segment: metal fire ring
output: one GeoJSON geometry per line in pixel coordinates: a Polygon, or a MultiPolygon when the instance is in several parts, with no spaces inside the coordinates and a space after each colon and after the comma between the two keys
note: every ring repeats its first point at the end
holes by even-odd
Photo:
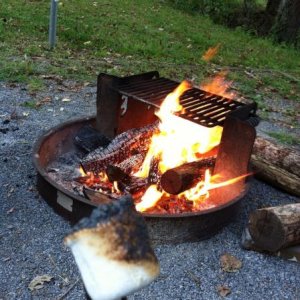
{"type": "MultiPolygon", "coordinates": [[[[85,125],[90,124],[94,126],[96,122],[96,118],[93,116],[63,123],[51,129],[41,136],[34,145],[33,158],[34,165],[37,170],[37,188],[40,194],[55,211],[73,223],[77,222],[82,218],[90,215],[91,211],[97,206],[87,199],[69,191],[49,177],[46,171],[48,164],[60,155],[69,151],[74,147],[73,142],[73,138],[80,128],[85,125]]],[[[208,237],[214,234],[231,221],[238,212],[240,201],[245,195],[249,188],[249,183],[246,183],[244,189],[238,196],[227,202],[213,208],[196,212],[189,212],[177,214],[152,214],[142,213],[147,221],[150,234],[152,240],[163,243],[176,243],[200,240],[208,237]]]]}

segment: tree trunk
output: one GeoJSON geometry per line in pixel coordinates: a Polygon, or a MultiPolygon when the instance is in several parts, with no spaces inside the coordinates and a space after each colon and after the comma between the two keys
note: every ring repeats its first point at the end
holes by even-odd
{"type": "Polygon", "coordinates": [[[297,39],[300,33],[300,0],[282,0],[278,14],[275,22],[273,26],[273,30],[277,40],[280,42],[292,43],[296,45],[297,43],[297,39]]]}
{"type": "Polygon", "coordinates": [[[249,223],[249,231],[254,242],[260,249],[275,252],[282,248],[300,243],[300,203],[299,203],[276,207],[265,208],[254,211],[250,216],[249,223]]]}
{"type": "Polygon", "coordinates": [[[280,4],[283,1],[281,0],[268,0],[265,11],[263,15],[263,18],[260,25],[258,29],[258,31],[260,35],[265,35],[269,34],[272,27],[275,21],[279,10],[280,4]]]}

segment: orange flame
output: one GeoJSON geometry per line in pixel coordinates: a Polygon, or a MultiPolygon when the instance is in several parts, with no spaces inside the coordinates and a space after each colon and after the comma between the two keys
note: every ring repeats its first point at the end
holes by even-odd
{"type": "Polygon", "coordinates": [[[220,43],[218,44],[214,47],[209,48],[204,54],[202,57],[202,59],[208,62],[209,61],[216,55],[221,45],[220,43]]]}
{"type": "Polygon", "coordinates": [[[234,91],[229,91],[233,81],[229,81],[225,80],[227,73],[226,71],[221,71],[210,81],[206,83],[201,84],[200,88],[205,91],[211,93],[216,94],[230,99],[234,99],[238,96],[237,95],[234,91]]]}
{"type": "MultiPolygon", "coordinates": [[[[158,168],[159,172],[163,173],[169,169],[176,167],[185,163],[197,160],[200,155],[205,153],[217,146],[220,142],[222,131],[222,127],[218,126],[211,128],[204,127],[174,115],[173,113],[183,110],[179,102],[179,98],[185,91],[192,87],[185,81],[177,87],[175,91],[169,94],[164,101],[156,114],[161,121],[158,134],[153,135],[148,152],[142,166],[141,170],[135,176],[147,178],[149,174],[152,159],[154,158],[159,160],[158,168]]],[[[158,190],[157,186],[151,185],[142,198],[142,201],[135,206],[138,211],[143,211],[155,205],[165,193],[158,190]]],[[[183,196],[189,197],[189,192],[183,196]]]]}
{"type": "Polygon", "coordinates": [[[157,186],[155,185],[151,185],[144,194],[141,199],[142,200],[140,203],[136,204],[136,210],[142,212],[156,205],[156,204],[160,199],[163,194],[162,192],[158,191],[157,186]]]}

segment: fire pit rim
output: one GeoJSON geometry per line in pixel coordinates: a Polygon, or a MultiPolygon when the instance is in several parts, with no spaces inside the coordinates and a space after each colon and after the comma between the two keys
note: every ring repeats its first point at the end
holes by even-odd
{"type": "MultiPolygon", "coordinates": [[[[34,144],[32,157],[33,163],[38,172],[47,182],[59,191],[66,195],[72,199],[79,201],[94,207],[96,207],[99,205],[93,203],[87,199],[81,196],[71,192],[62,186],[58,184],[53,180],[49,177],[45,169],[41,166],[40,159],[39,151],[46,140],[52,135],[56,134],[60,130],[64,128],[74,126],[75,124],[86,123],[91,123],[96,122],[96,117],[97,116],[93,115],[88,117],[72,119],[65,122],[59,124],[42,133],[34,144]]],[[[242,192],[237,196],[227,202],[211,208],[198,211],[194,212],[187,212],[171,214],[146,213],[142,213],[143,216],[149,218],[176,218],[195,217],[203,215],[207,215],[221,210],[235,204],[243,198],[247,193],[249,189],[249,182],[245,182],[245,186],[242,192]]]]}

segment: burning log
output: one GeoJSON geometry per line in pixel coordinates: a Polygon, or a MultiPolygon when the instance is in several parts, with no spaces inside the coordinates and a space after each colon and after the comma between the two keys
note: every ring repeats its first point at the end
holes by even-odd
{"type": "Polygon", "coordinates": [[[149,142],[153,134],[158,128],[158,122],[141,128],[136,129],[132,129],[125,132],[119,135],[104,149],[101,147],[90,153],[82,160],[81,164],[85,172],[89,171],[94,173],[98,173],[106,168],[108,164],[116,165],[133,155],[140,153],[145,153],[148,148],[149,142]]]}
{"type": "Polygon", "coordinates": [[[181,193],[195,185],[198,181],[204,179],[204,174],[206,169],[213,169],[216,159],[215,157],[206,158],[198,161],[187,163],[172,169],[170,169],[163,174],[161,178],[161,185],[164,191],[170,194],[176,195],[181,193]]]}
{"type": "Polygon", "coordinates": [[[131,197],[126,196],[110,204],[105,205],[101,205],[94,209],[90,217],[82,219],[74,228],[74,232],[69,235],[65,238],[65,244],[70,247],[82,277],[84,284],[89,295],[93,299],[101,300],[106,299],[119,299],[132,293],[151,283],[159,274],[159,263],[151,247],[147,228],[143,217],[135,211],[131,197]]]}
{"type": "Polygon", "coordinates": [[[145,151],[144,153],[140,153],[132,156],[126,159],[120,163],[116,165],[118,167],[126,173],[128,174],[137,172],[142,164],[144,160],[145,156],[145,151]]]}
{"type": "Polygon", "coordinates": [[[161,175],[160,171],[159,170],[159,164],[160,158],[152,157],[150,164],[149,172],[148,177],[148,183],[151,184],[155,184],[159,182],[161,175]]]}
{"type": "Polygon", "coordinates": [[[249,231],[256,246],[263,250],[274,252],[282,248],[300,243],[300,203],[295,204],[291,204],[283,206],[265,208],[254,211],[250,216],[249,223],[249,231]]]}
{"type": "Polygon", "coordinates": [[[114,181],[121,182],[127,185],[130,184],[131,180],[131,176],[126,173],[120,168],[116,166],[110,165],[108,165],[106,169],[106,174],[110,182],[116,182],[114,181]]]}

